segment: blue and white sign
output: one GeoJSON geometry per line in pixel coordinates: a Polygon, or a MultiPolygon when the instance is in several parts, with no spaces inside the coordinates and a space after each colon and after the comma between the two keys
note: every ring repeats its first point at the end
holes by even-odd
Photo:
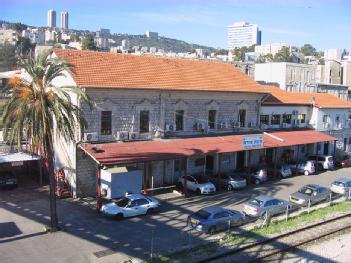
{"type": "Polygon", "coordinates": [[[263,137],[262,135],[259,135],[255,136],[251,136],[243,137],[243,148],[244,150],[255,149],[262,148],[263,146],[264,140],[263,142],[263,137]]]}

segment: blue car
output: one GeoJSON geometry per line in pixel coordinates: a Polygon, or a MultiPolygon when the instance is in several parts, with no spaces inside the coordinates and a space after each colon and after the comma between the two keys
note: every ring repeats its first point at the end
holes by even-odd
{"type": "Polygon", "coordinates": [[[243,224],[245,217],[245,215],[239,211],[231,210],[216,206],[210,206],[212,207],[207,207],[200,210],[190,215],[187,219],[187,226],[200,232],[203,232],[211,234],[218,231],[228,229],[228,227],[237,226],[243,224]]]}

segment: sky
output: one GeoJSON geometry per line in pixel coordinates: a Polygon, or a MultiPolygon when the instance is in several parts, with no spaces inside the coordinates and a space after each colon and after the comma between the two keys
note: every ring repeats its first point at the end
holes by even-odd
{"type": "Polygon", "coordinates": [[[235,22],[244,21],[258,25],[262,32],[262,44],[282,42],[298,46],[309,43],[319,50],[324,50],[330,48],[342,48],[351,51],[351,0],[211,0],[98,0],[0,0],[0,19],[12,22],[20,22],[35,26],[45,26],[47,22],[47,10],[54,9],[57,13],[57,24],[59,24],[60,12],[69,11],[69,27],[75,29],[85,29],[95,31],[99,28],[108,28],[114,33],[142,34],[146,31],[157,31],[159,35],[174,38],[192,43],[207,45],[214,47],[227,48],[227,26],[235,22]]]}

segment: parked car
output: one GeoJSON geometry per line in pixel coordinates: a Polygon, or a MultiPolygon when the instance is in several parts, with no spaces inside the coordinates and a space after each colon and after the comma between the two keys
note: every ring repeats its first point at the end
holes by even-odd
{"type": "Polygon", "coordinates": [[[9,171],[5,171],[0,173],[0,187],[3,188],[13,188],[18,186],[18,180],[16,175],[9,171]]]}
{"type": "Polygon", "coordinates": [[[316,161],[318,166],[319,166],[323,169],[328,170],[330,170],[334,168],[334,163],[333,156],[327,155],[321,155],[315,156],[317,155],[312,155],[308,157],[308,160],[315,161],[316,161]]]}
{"type": "MultiPolygon", "coordinates": [[[[214,184],[210,182],[208,177],[200,175],[189,175],[185,178],[187,179],[186,185],[188,190],[194,191],[199,194],[212,194],[216,192],[216,188],[214,184]]],[[[182,188],[184,187],[185,183],[184,176],[181,176],[178,180],[178,186],[182,188]]]]}
{"type": "MultiPolygon", "coordinates": [[[[247,182],[245,178],[239,175],[231,174],[221,174],[220,177],[220,186],[227,189],[228,191],[242,189],[246,187],[247,187],[247,182]]],[[[217,184],[218,176],[212,176],[210,179],[211,182],[216,185],[217,184]]]]}
{"type": "Polygon", "coordinates": [[[238,169],[234,171],[234,173],[240,176],[245,178],[251,182],[257,185],[264,182],[268,180],[266,168],[252,168],[249,174],[248,169],[247,167],[243,167],[245,168],[238,169]]]}
{"type": "Polygon", "coordinates": [[[351,156],[347,155],[345,155],[340,157],[339,157],[334,160],[334,166],[339,168],[350,167],[351,165],[351,156]]]}
{"type": "Polygon", "coordinates": [[[155,212],[159,205],[159,201],[154,198],[141,195],[142,194],[130,194],[119,200],[111,202],[107,204],[102,206],[101,211],[104,215],[118,219],[140,215],[144,215],[149,214],[155,212]]]}
{"type": "Polygon", "coordinates": [[[331,191],[335,193],[345,195],[349,195],[349,193],[351,190],[351,179],[344,178],[340,178],[336,180],[331,184],[331,191]]]}
{"type": "Polygon", "coordinates": [[[309,160],[309,161],[300,162],[296,164],[289,164],[289,165],[291,169],[292,173],[296,173],[296,169],[299,174],[310,175],[315,173],[315,161],[313,161],[309,160]]]}
{"type": "Polygon", "coordinates": [[[330,196],[331,190],[325,187],[314,184],[309,184],[304,186],[296,192],[290,195],[290,199],[289,197],[290,202],[300,205],[305,206],[307,206],[310,201],[310,204],[314,204],[325,200],[328,200],[329,196],[330,196]]]}
{"type": "MultiPolygon", "coordinates": [[[[289,177],[292,176],[292,172],[289,166],[284,164],[282,165],[278,165],[276,166],[277,172],[277,176],[281,178],[289,177]]],[[[270,175],[274,175],[274,166],[266,166],[265,169],[266,169],[268,174],[270,175]]]]}
{"type": "Polygon", "coordinates": [[[187,226],[195,229],[198,231],[206,232],[211,234],[217,231],[226,229],[230,226],[236,226],[240,225],[244,222],[245,216],[244,214],[238,211],[233,210],[229,210],[221,207],[215,206],[210,206],[212,207],[207,207],[200,210],[190,215],[187,219],[187,226]]]}
{"type": "Polygon", "coordinates": [[[264,215],[267,211],[272,215],[274,215],[282,213],[286,211],[287,207],[290,209],[290,207],[289,202],[284,200],[269,196],[263,195],[261,195],[246,202],[243,206],[243,210],[244,214],[254,217],[259,217],[264,215]]]}

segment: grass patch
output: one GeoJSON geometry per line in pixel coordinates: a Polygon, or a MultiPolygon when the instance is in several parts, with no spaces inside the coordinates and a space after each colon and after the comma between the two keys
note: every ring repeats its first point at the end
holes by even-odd
{"type": "Polygon", "coordinates": [[[147,263],[160,263],[177,261],[178,262],[188,262],[192,259],[202,256],[207,253],[210,254],[216,252],[216,250],[222,246],[228,246],[243,245],[254,242],[273,234],[277,234],[291,230],[318,220],[322,220],[335,213],[351,211],[351,202],[341,202],[331,206],[312,211],[308,215],[307,212],[286,221],[272,223],[268,226],[263,228],[256,228],[251,231],[242,233],[240,235],[233,233],[220,240],[205,244],[202,244],[190,249],[186,249],[182,251],[172,253],[168,255],[158,255],[152,260],[143,262],[147,263]]]}

